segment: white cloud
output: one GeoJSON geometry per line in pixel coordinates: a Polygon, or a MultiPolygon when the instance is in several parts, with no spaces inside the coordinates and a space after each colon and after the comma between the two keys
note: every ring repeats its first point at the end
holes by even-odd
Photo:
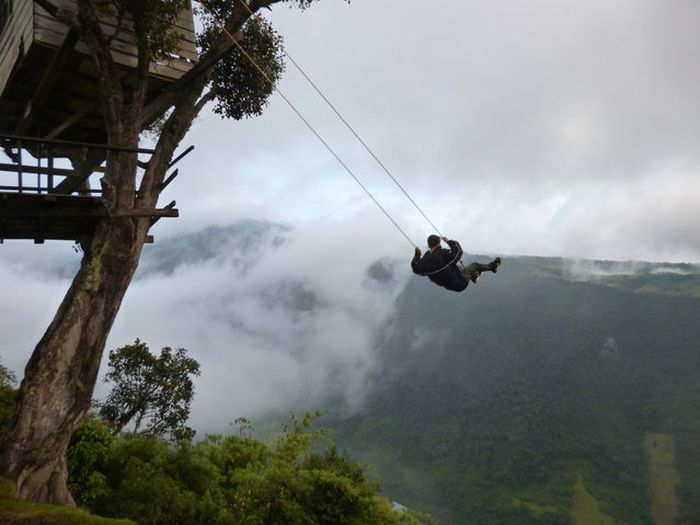
{"type": "MultiPolygon", "coordinates": [[[[700,98],[696,94],[700,78],[699,3],[691,0],[665,2],[544,0],[531,1],[437,0],[429,4],[415,0],[355,0],[350,4],[326,0],[305,12],[277,8],[272,15],[290,50],[446,235],[459,239],[471,253],[553,255],[583,258],[700,262],[700,178],[700,98]]],[[[391,310],[387,296],[362,286],[368,263],[382,256],[410,258],[410,246],[276,95],[262,118],[233,123],[205,113],[182,145],[196,144],[196,150],[179,164],[180,175],[163,196],[164,203],[176,198],[182,218],[160,221],[154,230],[157,242],[214,224],[226,225],[244,217],[264,217],[294,225],[293,241],[264,255],[245,277],[229,260],[182,267],[169,277],[148,276],[132,285],[110,339],[111,348],[140,337],[156,349],[163,345],[186,346],[204,365],[194,418],[199,423],[279,408],[279,401],[309,407],[328,394],[360,400],[365,376],[375,364],[368,343],[373,327],[381,326],[391,310]],[[294,314],[267,300],[261,290],[277,290],[281,283],[298,283],[330,305],[312,315],[294,314]]],[[[69,284],[46,274],[56,263],[74,268],[77,257],[66,243],[28,244],[10,243],[0,246],[1,330],[0,350],[6,365],[20,372],[69,284]]],[[[290,66],[281,86],[418,244],[422,244],[431,229],[290,66]]]]}
{"type": "Polygon", "coordinates": [[[124,345],[138,336],[154,350],[162,346],[184,346],[202,365],[202,377],[198,382],[192,422],[201,430],[221,430],[237,416],[259,416],[265,413],[295,408],[316,409],[337,401],[354,408],[362,401],[368,376],[376,367],[373,337],[393,313],[393,301],[408,273],[397,277],[391,289],[367,282],[366,274],[368,266],[387,252],[381,247],[360,252],[347,246],[357,246],[365,235],[362,229],[336,223],[295,232],[289,241],[275,249],[264,250],[261,256],[245,269],[232,262],[234,254],[225,260],[215,259],[202,265],[181,267],[168,276],[150,274],[132,284],[109,340],[109,347],[124,345]]]}

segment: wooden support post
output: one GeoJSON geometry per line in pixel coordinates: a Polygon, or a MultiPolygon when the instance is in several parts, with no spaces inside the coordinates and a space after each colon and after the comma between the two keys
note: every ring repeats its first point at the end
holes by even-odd
{"type": "Polygon", "coordinates": [[[105,159],[105,152],[101,150],[92,150],[79,165],[74,177],[72,178],[67,178],[55,187],[54,193],[70,194],[82,185],[105,159]]]}
{"type": "Polygon", "coordinates": [[[51,168],[27,166],[19,164],[15,165],[14,164],[0,163],[0,171],[13,172],[18,173],[21,177],[24,173],[39,174],[50,174],[68,177],[76,177],[81,176],[79,172],[75,170],[56,168],[51,168]]]}
{"type": "Polygon", "coordinates": [[[196,148],[195,147],[194,145],[190,145],[186,150],[169,163],[168,168],[172,167],[178,162],[196,148]]]}
{"type": "MultiPolygon", "coordinates": [[[[175,217],[179,217],[179,211],[174,209],[175,204],[176,206],[176,201],[173,200],[167,205],[162,209],[165,210],[169,210],[177,212],[177,216],[176,214],[175,217]]],[[[151,226],[152,226],[159,221],[162,216],[158,216],[160,217],[154,217],[151,222],[151,226]]]]}
{"type": "Polygon", "coordinates": [[[179,173],[179,169],[177,169],[169,175],[160,186],[160,190],[161,192],[177,177],[179,173]]]}
{"type": "Polygon", "coordinates": [[[68,117],[60,124],[43,137],[48,140],[56,138],[64,131],[97,108],[101,104],[97,100],[95,103],[86,105],[68,117]]]}
{"type": "Polygon", "coordinates": [[[15,128],[14,135],[22,135],[28,131],[39,113],[43,105],[50,95],[61,75],[64,64],[78,41],[79,36],[77,31],[70,29],[66,35],[63,43],[54,56],[51,64],[47,67],[37,88],[25,108],[23,116],[15,128]]]}
{"type": "Polygon", "coordinates": [[[138,208],[128,208],[118,209],[98,208],[78,209],[63,205],[58,205],[55,207],[45,209],[37,208],[0,208],[0,219],[5,218],[14,218],[21,217],[25,218],[36,217],[75,217],[98,218],[129,218],[150,217],[154,219],[165,217],[179,217],[179,210],[170,208],[165,208],[161,209],[153,208],[142,209],[138,208]]]}

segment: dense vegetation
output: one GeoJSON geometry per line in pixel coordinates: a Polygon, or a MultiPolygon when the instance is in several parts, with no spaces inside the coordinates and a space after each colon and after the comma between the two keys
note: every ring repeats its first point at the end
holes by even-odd
{"type": "Polygon", "coordinates": [[[374,464],[381,475],[384,488],[406,506],[427,510],[445,523],[478,524],[575,523],[574,501],[598,501],[601,523],[605,514],[619,523],[651,523],[648,462],[643,440],[651,433],[671,434],[675,443],[675,466],[680,475],[678,523],[700,523],[700,321],[699,277],[697,268],[681,265],[659,274],[660,266],[648,265],[642,273],[619,275],[612,264],[601,264],[593,282],[567,270],[567,261],[528,258],[507,260],[497,276],[487,276],[464,294],[450,294],[424,280],[413,279],[397,302],[397,318],[381,344],[383,367],[369,390],[367,404],[356,416],[334,422],[338,444],[374,464]]]}
{"type": "MultiPolygon", "coordinates": [[[[238,421],[239,433],[227,436],[213,435],[194,443],[165,424],[160,435],[150,423],[140,431],[114,433],[113,418],[102,421],[96,413],[87,418],[74,436],[68,451],[69,488],[78,504],[101,516],[130,519],[141,525],[186,525],[293,524],[362,525],[419,524],[413,516],[395,511],[387,499],[379,495],[378,484],[368,481],[363,467],[337,451],[324,430],[311,428],[314,416],[307,414],[300,422],[293,418],[272,441],[260,441],[251,436],[252,427],[246,420],[238,421]]],[[[119,389],[132,378],[134,370],[159,361],[154,355],[149,362],[147,346],[137,340],[135,344],[112,351],[108,376],[122,396],[109,396],[112,413],[125,414],[124,407],[145,406],[139,393],[119,389]]],[[[0,518],[17,519],[21,516],[38,516],[36,523],[109,523],[82,513],[67,513],[52,506],[38,507],[8,499],[7,481],[0,480],[0,518]]],[[[14,401],[14,375],[0,364],[0,429],[5,429],[14,401]]],[[[171,373],[162,372],[139,383],[142,391],[151,392],[151,386],[162,383],[163,373],[176,383],[171,373]]],[[[199,366],[180,349],[175,353],[181,362],[189,364],[190,374],[198,373],[199,366]]],[[[178,379],[192,393],[188,373],[178,379]]],[[[160,357],[174,358],[171,350],[165,348],[160,357]]],[[[158,411],[145,410],[159,422],[158,411]]],[[[157,367],[146,367],[147,371],[161,370],[157,367]]],[[[174,428],[183,429],[178,419],[174,428]]],[[[189,401],[183,409],[189,412],[189,401]]]]}
{"type": "MultiPolygon", "coordinates": [[[[323,421],[334,428],[338,448],[373,464],[387,494],[410,508],[431,512],[442,524],[652,524],[654,512],[674,516],[676,524],[700,524],[700,276],[699,268],[686,265],[631,265],[633,270],[611,263],[590,264],[585,272],[563,260],[526,258],[506,260],[496,276],[487,275],[463,294],[448,293],[424,280],[413,278],[396,303],[396,316],[377,341],[382,362],[368,389],[366,403],[352,416],[323,421]],[[655,507],[653,487],[665,485],[670,496],[655,507]]],[[[194,444],[168,442],[161,437],[145,435],[113,435],[98,419],[89,419],[75,438],[70,451],[71,489],[83,506],[107,516],[128,517],[142,523],[396,523],[400,520],[354,462],[334,448],[324,434],[300,422],[266,443],[253,439],[248,429],[231,436],[212,436],[194,444]]]]}
{"type": "Polygon", "coordinates": [[[416,523],[413,519],[392,510],[389,501],[379,496],[377,486],[367,481],[362,468],[324,442],[322,430],[311,430],[308,422],[295,423],[273,442],[258,441],[245,433],[228,436],[210,436],[195,444],[174,446],[160,438],[143,434],[132,434],[115,437],[96,419],[89,419],[77,433],[69,450],[69,486],[78,503],[101,515],[130,518],[142,525],[171,524],[377,524],[416,523]]]}

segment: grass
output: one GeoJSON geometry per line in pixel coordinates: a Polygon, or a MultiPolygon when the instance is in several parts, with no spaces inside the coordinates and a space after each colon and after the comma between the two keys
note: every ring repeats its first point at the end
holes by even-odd
{"type": "Polygon", "coordinates": [[[644,445],[649,465],[649,484],[652,498],[651,513],[655,525],[672,525],[678,516],[678,500],[676,490],[680,481],[680,477],[675,467],[674,439],[672,434],[658,433],[649,432],[644,435],[644,445]]]}
{"type": "Polygon", "coordinates": [[[0,478],[0,523],[23,525],[30,525],[34,524],[41,525],[135,525],[133,521],[111,519],[95,516],[84,510],[56,505],[29,503],[18,500],[12,496],[14,489],[13,483],[4,478],[0,478]]]}
{"type": "Polygon", "coordinates": [[[574,494],[571,515],[574,525],[615,525],[616,522],[614,518],[600,511],[599,505],[596,499],[587,491],[584,480],[582,475],[577,474],[574,489],[574,494]]]}
{"type": "Polygon", "coordinates": [[[560,509],[553,505],[543,505],[523,500],[517,498],[513,498],[513,503],[517,506],[522,506],[526,507],[529,511],[536,515],[540,517],[546,514],[554,514],[560,511],[560,509]]]}
{"type": "Polygon", "coordinates": [[[573,491],[571,487],[573,483],[574,477],[569,468],[562,466],[546,482],[538,484],[532,484],[521,487],[512,494],[514,498],[519,504],[523,504],[533,510],[538,508],[542,512],[563,511],[567,510],[570,504],[573,491]]]}

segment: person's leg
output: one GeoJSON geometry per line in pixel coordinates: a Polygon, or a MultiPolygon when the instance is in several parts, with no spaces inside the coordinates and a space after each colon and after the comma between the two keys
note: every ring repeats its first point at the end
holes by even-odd
{"type": "Polygon", "coordinates": [[[499,257],[495,259],[495,260],[488,264],[483,264],[476,262],[474,262],[463,268],[463,273],[475,284],[482,272],[489,271],[496,273],[501,261],[499,257]]]}
{"type": "Polygon", "coordinates": [[[483,271],[487,271],[490,269],[488,265],[486,265],[476,262],[474,262],[463,268],[463,272],[466,276],[471,282],[476,283],[479,277],[483,271]]]}

